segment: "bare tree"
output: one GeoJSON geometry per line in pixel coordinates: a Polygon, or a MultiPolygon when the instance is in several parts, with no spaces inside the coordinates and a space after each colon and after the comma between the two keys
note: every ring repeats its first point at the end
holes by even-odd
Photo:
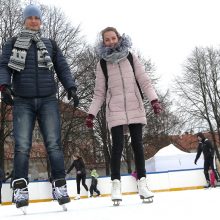
{"type": "MultiPolygon", "coordinates": [[[[1,44],[0,50],[0,54],[2,49],[3,45],[8,38],[13,36],[16,35],[21,27],[22,22],[21,17],[22,19],[21,13],[22,15],[21,6],[20,8],[21,2],[18,0],[0,0],[0,46],[1,44]]],[[[4,146],[7,140],[11,135],[12,131],[11,118],[11,108],[8,108],[2,101],[0,104],[0,166],[4,168],[4,146]]]]}
{"type": "Polygon", "coordinates": [[[220,138],[220,126],[219,97],[219,93],[220,61],[220,55],[219,51],[213,48],[195,48],[191,56],[187,60],[184,66],[184,73],[183,77],[176,80],[176,87],[175,92],[181,97],[181,101],[179,104],[179,109],[187,115],[187,120],[188,124],[194,124],[195,131],[197,129],[201,130],[201,128],[209,129],[212,134],[214,145],[218,158],[219,158],[219,154],[217,146],[217,141],[215,137],[214,133],[217,132],[220,138]]]}

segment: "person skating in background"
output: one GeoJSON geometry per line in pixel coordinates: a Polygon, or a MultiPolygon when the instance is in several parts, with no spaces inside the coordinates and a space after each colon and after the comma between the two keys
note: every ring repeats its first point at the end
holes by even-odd
{"type": "Polygon", "coordinates": [[[77,190],[77,194],[75,198],[76,200],[79,199],[80,199],[80,186],[81,180],[83,186],[87,192],[88,193],[88,197],[90,197],[90,193],[86,184],[86,173],[85,164],[82,157],[77,154],[78,155],[73,156],[73,161],[71,165],[67,171],[67,174],[69,174],[71,170],[75,167],[76,173],[76,178],[77,190]]]}
{"type": "Polygon", "coordinates": [[[211,187],[216,187],[215,181],[216,183],[215,174],[211,168],[209,172],[210,179],[210,183],[211,187]]]}
{"type": "Polygon", "coordinates": [[[91,182],[90,191],[90,197],[94,197],[93,196],[94,191],[97,195],[98,196],[100,196],[100,192],[97,188],[98,182],[98,178],[99,176],[95,168],[91,168],[93,169],[90,169],[91,182]]]}
{"type": "Polygon", "coordinates": [[[15,141],[14,154],[14,179],[12,184],[14,192],[14,197],[17,208],[29,205],[28,180],[28,175],[29,159],[32,142],[32,133],[37,119],[50,162],[53,181],[52,183],[56,189],[56,197],[60,205],[70,202],[70,199],[67,193],[65,174],[64,159],[61,141],[61,129],[59,105],[56,95],[57,91],[57,78],[61,82],[68,94],[68,100],[73,99],[75,108],[79,102],[76,92],[76,87],[75,82],[67,62],[56,42],[46,38],[41,37],[41,31],[42,17],[41,10],[35,5],[31,4],[26,6],[23,12],[23,17],[24,27],[16,37],[8,39],[4,45],[0,62],[0,90],[2,94],[2,101],[8,105],[13,105],[13,133],[15,141]],[[57,76],[55,78],[55,71],[57,76]]]}
{"type": "Polygon", "coordinates": [[[120,167],[123,148],[124,133],[124,129],[128,127],[130,132],[132,146],[135,159],[135,165],[137,170],[139,194],[142,198],[149,199],[153,197],[153,193],[147,188],[145,166],[145,162],[142,139],[143,125],[146,124],[146,114],[141,94],[139,88],[140,87],[148,99],[151,104],[155,114],[159,114],[162,110],[158,97],[153,87],[150,79],[143,64],[138,59],[136,55],[130,53],[131,42],[129,37],[124,35],[121,36],[115,27],[106,27],[101,33],[101,41],[98,47],[98,51],[101,61],[97,63],[96,73],[96,77],[94,93],[92,102],[90,106],[86,120],[86,124],[88,128],[92,128],[94,123],[93,122],[105,100],[106,106],[106,116],[108,127],[111,132],[112,140],[111,163],[111,173],[112,187],[111,196],[112,200],[117,202],[122,200],[121,187],[120,167]],[[128,58],[132,56],[132,64],[128,58]],[[107,69],[108,76],[104,73],[107,69]]]}
{"type": "Polygon", "coordinates": [[[212,144],[211,141],[206,138],[202,132],[200,132],[197,134],[197,138],[199,143],[197,150],[197,154],[194,163],[197,164],[197,160],[198,160],[201,154],[202,153],[203,153],[204,159],[204,173],[207,183],[207,187],[210,187],[211,185],[210,183],[209,170],[210,167],[213,172],[214,172],[215,178],[218,182],[218,176],[214,168],[214,149],[212,144]]]}
{"type": "Polygon", "coordinates": [[[3,169],[0,167],[0,205],[2,202],[2,192],[1,194],[2,186],[3,182],[5,182],[5,177],[3,169]]]}

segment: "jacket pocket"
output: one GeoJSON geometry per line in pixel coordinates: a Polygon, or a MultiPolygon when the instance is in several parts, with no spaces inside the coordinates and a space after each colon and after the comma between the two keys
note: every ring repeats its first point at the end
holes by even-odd
{"type": "Polygon", "coordinates": [[[136,85],[134,83],[134,88],[135,96],[138,102],[138,106],[140,110],[143,110],[144,106],[143,108],[143,103],[141,98],[139,90],[137,91],[136,85]]]}

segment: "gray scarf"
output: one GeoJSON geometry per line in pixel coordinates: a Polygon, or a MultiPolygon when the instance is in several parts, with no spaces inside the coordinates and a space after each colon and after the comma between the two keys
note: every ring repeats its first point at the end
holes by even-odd
{"type": "Polygon", "coordinates": [[[35,31],[24,29],[23,29],[18,36],[18,37],[14,45],[14,47],[12,51],[12,54],[9,61],[8,66],[13,69],[20,72],[22,69],[24,71],[27,52],[33,41],[36,43],[37,50],[38,56],[38,67],[47,68],[51,70],[53,66],[53,64],[49,55],[46,47],[40,37],[40,33],[39,31],[35,31]]]}
{"type": "Polygon", "coordinates": [[[108,62],[113,63],[117,63],[121,60],[127,57],[129,52],[129,48],[131,48],[131,44],[132,45],[130,37],[123,34],[120,39],[118,43],[114,48],[106,47],[103,43],[103,42],[100,43],[97,48],[97,52],[99,56],[108,62]]]}

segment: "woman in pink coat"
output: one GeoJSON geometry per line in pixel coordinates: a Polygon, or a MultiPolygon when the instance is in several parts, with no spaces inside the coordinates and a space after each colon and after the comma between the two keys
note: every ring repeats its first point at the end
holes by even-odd
{"type": "Polygon", "coordinates": [[[139,193],[142,199],[146,199],[152,201],[153,195],[151,191],[149,191],[146,185],[146,178],[145,163],[142,140],[142,128],[145,123],[146,125],[146,115],[144,106],[138,86],[138,83],[142,91],[147,97],[153,107],[155,114],[159,114],[162,110],[156,93],[152,85],[149,77],[145,70],[144,66],[141,64],[136,56],[132,53],[133,61],[133,69],[130,61],[128,59],[129,50],[131,47],[131,42],[129,37],[124,35],[121,36],[115,28],[111,27],[107,27],[101,32],[102,40],[98,48],[99,55],[106,63],[108,80],[106,84],[106,78],[102,69],[100,62],[97,65],[95,86],[93,98],[92,102],[90,106],[86,120],[87,127],[92,128],[93,126],[93,121],[105,100],[106,100],[106,116],[109,130],[111,131],[112,139],[111,170],[112,189],[111,193],[112,201],[122,201],[120,175],[120,165],[123,148],[123,129],[127,126],[130,132],[132,146],[135,158],[135,164],[137,171],[139,193]]]}

